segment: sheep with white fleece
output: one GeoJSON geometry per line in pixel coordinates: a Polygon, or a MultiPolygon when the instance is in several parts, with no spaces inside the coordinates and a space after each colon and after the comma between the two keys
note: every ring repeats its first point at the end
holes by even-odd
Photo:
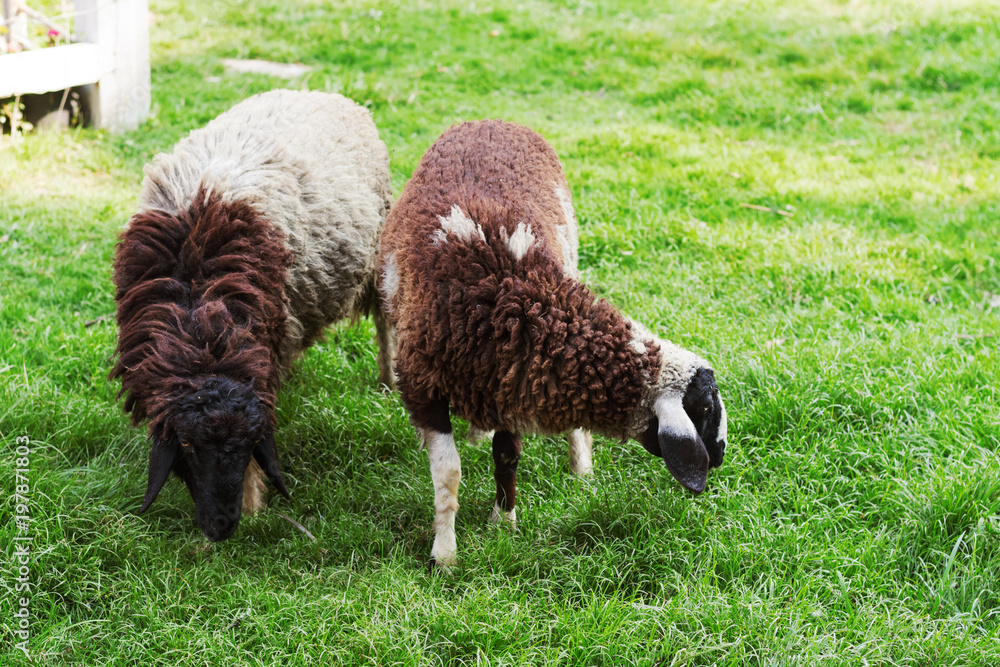
{"type": "Polygon", "coordinates": [[[152,440],[147,491],[140,512],[150,506],[172,470],[184,480],[196,504],[198,524],[211,541],[229,538],[243,513],[263,507],[262,470],[286,496],[274,438],[274,402],[283,375],[294,359],[335,321],[369,311],[374,316],[379,342],[380,380],[391,384],[390,334],[381,317],[374,289],[375,253],[379,232],[391,202],[388,153],[367,110],[341,95],[312,92],[274,91],[246,99],[179,142],[171,153],[158,155],[146,168],[139,209],[121,235],[114,262],[119,338],[112,378],[120,378],[124,407],[136,425],[147,419],[152,440]]]}

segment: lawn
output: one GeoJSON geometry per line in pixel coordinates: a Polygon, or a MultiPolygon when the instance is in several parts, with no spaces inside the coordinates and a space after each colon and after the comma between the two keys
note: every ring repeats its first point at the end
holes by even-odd
{"type": "Polygon", "coordinates": [[[1000,77],[1000,6],[985,2],[698,1],[347,2],[152,0],[153,115],[139,130],[121,135],[87,130],[0,140],[0,540],[9,545],[0,572],[0,663],[7,665],[1000,665],[1000,77]],[[460,120],[499,116],[539,130],[561,155],[580,221],[582,276],[594,290],[665,338],[698,352],[715,366],[729,414],[730,450],[702,496],[691,497],[637,444],[597,439],[593,479],[573,478],[561,438],[527,438],[520,467],[517,534],[487,524],[494,491],[490,448],[461,443],[463,482],[457,526],[461,561],[451,577],[428,573],[434,497],[428,465],[397,396],[378,391],[371,325],[339,326],[301,359],[279,397],[279,447],[293,500],[274,497],[267,512],[243,521],[233,539],[213,545],[200,536],[187,490],[173,478],[147,515],[135,515],[145,488],[148,445],[144,431],[130,428],[106,377],[115,341],[110,266],[116,235],[134,208],[145,161],[247,95],[289,85],[343,93],[370,107],[391,154],[397,194],[435,136],[460,120]],[[15,488],[24,462],[29,472],[29,655],[16,648],[19,603],[15,488]],[[222,57],[301,62],[313,69],[298,81],[224,72],[222,57]],[[272,510],[294,517],[316,537],[314,542],[272,510]],[[29,461],[17,462],[18,438],[30,439],[29,461]]]}

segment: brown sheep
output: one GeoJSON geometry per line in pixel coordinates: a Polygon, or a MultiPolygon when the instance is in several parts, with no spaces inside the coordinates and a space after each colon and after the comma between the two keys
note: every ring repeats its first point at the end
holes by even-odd
{"type": "Polygon", "coordinates": [[[388,216],[380,244],[378,278],[385,311],[399,338],[394,371],[404,404],[428,449],[435,492],[435,533],[432,560],[445,569],[457,560],[454,525],[461,468],[450,425],[449,410],[468,420],[474,429],[493,430],[496,494],[494,514],[515,521],[516,470],[521,452],[521,433],[560,433],[582,428],[618,439],[635,438],[651,453],[661,457],[680,483],[697,494],[704,490],[708,469],[722,463],[726,441],[726,413],[710,366],[697,355],[661,340],[596,296],[580,281],[576,266],[576,224],[565,178],[555,152],[537,133],[515,124],[492,120],[460,124],[445,131],[427,152],[388,216]]]}

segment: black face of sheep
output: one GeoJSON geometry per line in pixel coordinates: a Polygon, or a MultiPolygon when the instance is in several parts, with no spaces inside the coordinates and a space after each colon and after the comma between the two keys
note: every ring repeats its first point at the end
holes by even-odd
{"type": "Polygon", "coordinates": [[[726,415],[713,371],[702,367],[695,372],[683,397],[666,393],[657,400],[647,429],[639,439],[644,448],[655,456],[661,456],[672,474],[683,486],[696,494],[701,493],[705,487],[709,468],[718,467],[722,462],[726,447],[726,415]]]}
{"type": "Polygon", "coordinates": [[[211,377],[190,383],[181,394],[171,401],[164,429],[169,435],[154,440],[150,461],[148,486],[140,513],[149,508],[172,470],[185,482],[196,505],[198,523],[206,537],[213,542],[228,539],[238,526],[242,507],[244,472],[253,457],[282,494],[288,496],[281,472],[268,415],[253,389],[252,383],[240,383],[227,378],[211,377]]]}

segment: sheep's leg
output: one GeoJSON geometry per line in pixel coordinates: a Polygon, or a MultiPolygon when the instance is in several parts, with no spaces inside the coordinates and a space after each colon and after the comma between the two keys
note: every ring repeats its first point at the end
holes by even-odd
{"type": "Polygon", "coordinates": [[[377,310],[372,316],[376,331],[376,340],[378,348],[377,361],[380,384],[390,389],[395,388],[395,376],[393,372],[393,363],[395,356],[397,342],[395,329],[386,320],[382,312],[377,310]]]}
{"type": "Polygon", "coordinates": [[[248,515],[265,508],[265,498],[266,488],[264,482],[264,473],[255,460],[252,457],[245,471],[243,480],[242,515],[248,515]]]}
{"type": "Polygon", "coordinates": [[[447,400],[432,400],[420,409],[411,413],[428,453],[435,494],[435,538],[431,554],[431,562],[447,570],[457,562],[457,545],[454,524],[459,505],[457,497],[461,474],[461,465],[450,423],[447,400]]]}
{"type": "Polygon", "coordinates": [[[498,524],[502,521],[508,522],[512,527],[516,527],[516,474],[521,452],[521,439],[519,434],[501,430],[496,432],[493,437],[492,448],[495,467],[494,475],[497,489],[496,494],[496,501],[491,518],[491,523],[498,524]]]}
{"type": "Polygon", "coordinates": [[[570,466],[573,473],[578,476],[587,477],[591,476],[593,471],[592,456],[592,434],[582,429],[577,429],[567,434],[569,446],[570,460],[570,466]]]}
{"type": "Polygon", "coordinates": [[[467,434],[467,439],[470,444],[476,444],[483,440],[492,439],[494,435],[494,431],[485,431],[470,425],[467,434]]]}

